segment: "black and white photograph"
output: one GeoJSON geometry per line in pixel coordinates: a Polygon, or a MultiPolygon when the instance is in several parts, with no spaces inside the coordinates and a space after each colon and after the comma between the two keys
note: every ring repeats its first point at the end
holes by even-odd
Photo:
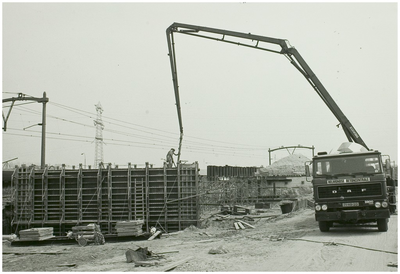
{"type": "Polygon", "coordinates": [[[117,1],[2,1],[2,213],[2,272],[377,272],[398,272],[398,267],[398,1],[342,1],[117,1]]]}

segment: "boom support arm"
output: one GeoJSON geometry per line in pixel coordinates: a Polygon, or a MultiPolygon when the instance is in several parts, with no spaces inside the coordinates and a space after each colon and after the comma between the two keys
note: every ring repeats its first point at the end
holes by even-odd
{"type": "Polygon", "coordinates": [[[175,50],[174,33],[177,33],[194,36],[242,46],[249,47],[256,49],[284,55],[291,63],[306,79],[325,103],[341,124],[348,141],[357,143],[368,149],[367,146],[350,122],[338,106],[320,81],[296,49],[289,44],[287,40],[254,35],[250,33],[243,33],[219,29],[205,27],[178,23],[173,23],[167,30],[167,38],[175,96],[180,130],[180,139],[178,155],[178,162],[181,151],[181,144],[183,136],[183,129],[179,95],[179,88],[177,75],[177,71],[175,50]],[[264,46],[273,44],[280,47],[280,50],[273,49],[264,46]],[[232,37],[242,39],[239,41],[231,40],[232,37]],[[241,42],[243,40],[246,42],[241,42]]]}

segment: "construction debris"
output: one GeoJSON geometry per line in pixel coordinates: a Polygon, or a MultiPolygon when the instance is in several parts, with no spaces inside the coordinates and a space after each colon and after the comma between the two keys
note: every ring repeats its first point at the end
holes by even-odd
{"type": "Polygon", "coordinates": [[[149,249],[146,246],[145,248],[139,247],[139,248],[135,250],[129,249],[125,252],[127,263],[133,263],[131,262],[137,263],[135,262],[143,261],[147,260],[148,257],[151,257],[151,252],[147,250],[149,249]]]}
{"type": "Polygon", "coordinates": [[[271,208],[271,204],[270,203],[266,203],[258,202],[260,203],[255,203],[255,209],[269,209],[271,208]]]}
{"type": "MultiPolygon", "coordinates": [[[[133,263],[135,267],[136,266],[146,266],[144,267],[150,266],[154,266],[159,264],[159,261],[154,261],[155,258],[157,260],[164,257],[163,255],[156,254],[148,250],[147,246],[144,248],[140,247],[135,250],[131,249],[129,249],[125,252],[127,263],[133,263]]],[[[175,252],[177,251],[169,251],[163,253],[175,252]]]]}
{"type": "Polygon", "coordinates": [[[281,241],[285,238],[277,235],[270,235],[269,238],[270,241],[281,241]]]}
{"type": "Polygon", "coordinates": [[[227,214],[233,213],[232,212],[231,207],[228,205],[222,205],[221,208],[221,213],[226,215],[227,214]]]}
{"type": "Polygon", "coordinates": [[[208,253],[211,254],[225,254],[229,252],[224,248],[222,246],[218,246],[220,247],[210,249],[208,253]]]}
{"type": "MultiPolygon", "coordinates": [[[[232,207],[228,205],[223,205],[222,207],[221,205],[220,213],[224,214],[229,216],[229,214],[238,215],[247,215],[252,213],[252,210],[249,208],[243,206],[235,205],[232,207]]],[[[218,215],[216,216],[220,216],[222,215],[218,215]]],[[[254,209],[253,211],[255,212],[254,209]]]]}
{"type": "Polygon", "coordinates": [[[117,222],[115,226],[117,233],[118,236],[139,236],[143,234],[142,225],[143,227],[144,221],[145,220],[133,220],[129,221],[125,221],[117,222]]]}
{"type": "Polygon", "coordinates": [[[213,236],[209,234],[210,233],[204,232],[200,232],[199,235],[204,235],[209,237],[213,236]]]}
{"type": "Polygon", "coordinates": [[[250,209],[246,207],[235,205],[233,208],[233,214],[236,215],[245,215],[250,214],[250,209]]]}
{"type": "Polygon", "coordinates": [[[47,239],[53,238],[54,237],[53,232],[53,227],[44,227],[42,228],[33,228],[19,231],[20,235],[20,241],[41,241],[47,239]]]}
{"type": "Polygon", "coordinates": [[[76,226],[72,227],[72,237],[77,241],[80,246],[86,246],[88,242],[93,242],[97,244],[101,245],[105,243],[105,240],[103,235],[101,232],[100,226],[96,224],[89,224],[86,226],[76,226]]]}
{"type": "Polygon", "coordinates": [[[18,238],[16,234],[11,234],[9,235],[2,235],[2,239],[3,241],[6,240],[11,242],[12,241],[17,240],[17,238],[18,238]]]}

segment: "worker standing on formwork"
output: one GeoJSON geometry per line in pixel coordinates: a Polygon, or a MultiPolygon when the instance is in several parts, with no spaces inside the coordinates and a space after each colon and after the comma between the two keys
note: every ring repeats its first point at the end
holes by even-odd
{"type": "Polygon", "coordinates": [[[179,154],[175,154],[175,149],[173,148],[172,147],[168,153],[167,152],[166,158],[167,166],[168,168],[172,168],[175,164],[173,158],[174,154],[176,156],[179,154]]]}

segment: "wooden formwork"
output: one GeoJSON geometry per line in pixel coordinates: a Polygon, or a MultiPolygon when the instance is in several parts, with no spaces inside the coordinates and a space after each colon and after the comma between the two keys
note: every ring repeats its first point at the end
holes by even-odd
{"type": "Polygon", "coordinates": [[[147,231],[153,226],[163,231],[170,232],[181,230],[191,225],[198,225],[199,216],[198,187],[198,166],[197,162],[193,164],[179,164],[174,168],[169,168],[165,165],[161,168],[154,168],[146,163],[145,169],[133,167],[129,164],[127,168],[112,168],[110,164],[106,168],[92,169],[83,169],[81,165],[78,169],[67,169],[63,167],[58,170],[20,167],[15,170],[12,179],[14,214],[11,224],[14,234],[23,229],[38,227],[53,227],[55,236],[64,236],[73,226],[94,223],[99,224],[103,234],[116,234],[115,225],[117,221],[144,220],[145,225],[143,229],[147,231]]]}

